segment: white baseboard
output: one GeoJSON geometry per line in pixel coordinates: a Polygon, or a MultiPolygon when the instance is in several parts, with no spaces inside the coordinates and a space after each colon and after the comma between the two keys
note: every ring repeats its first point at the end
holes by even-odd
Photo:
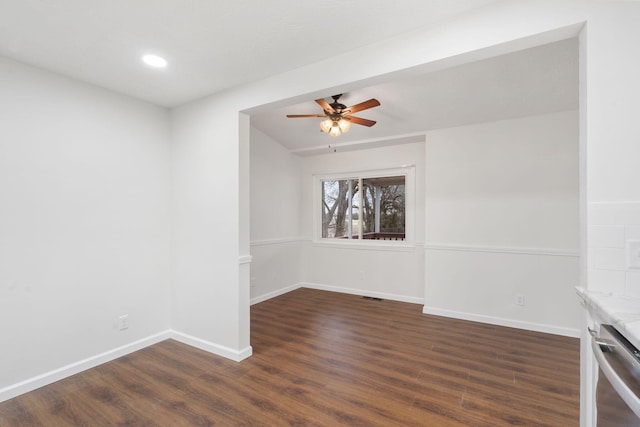
{"type": "MultiPolygon", "coordinates": [[[[2,402],[94,367],[168,339],[172,339],[203,350],[238,362],[252,356],[252,347],[248,346],[241,350],[236,350],[220,345],[174,330],[167,330],[102,353],[0,389],[0,402],[2,402]]],[[[424,306],[423,313],[522,329],[579,338],[581,332],[577,329],[560,327],[481,315],[460,312],[432,307],[424,306]]],[[[311,283],[298,283],[256,298],[250,302],[254,304],[283,294],[301,287],[343,293],[373,297],[398,301],[420,304],[425,303],[422,298],[411,297],[393,294],[311,283]]]]}
{"type": "Polygon", "coordinates": [[[252,347],[249,346],[241,350],[237,350],[224,346],[186,334],[174,330],[172,333],[171,338],[183,343],[219,356],[221,356],[238,362],[247,358],[252,355],[252,347]]]}
{"type": "Polygon", "coordinates": [[[107,362],[139,350],[167,339],[171,338],[172,332],[167,330],[136,341],[131,343],[73,363],[51,371],[6,387],[0,390],[0,402],[7,400],[68,377],[107,362]]]}
{"type": "Polygon", "coordinates": [[[419,304],[424,304],[424,299],[422,298],[388,293],[365,290],[360,289],[343,287],[320,284],[315,283],[301,282],[298,287],[301,287],[320,290],[357,295],[384,299],[419,304]]]}
{"type": "Polygon", "coordinates": [[[238,362],[247,358],[252,355],[251,345],[239,351],[173,330],[167,330],[105,352],[34,377],[0,389],[0,402],[5,401],[89,369],[168,339],[172,339],[203,350],[238,362]]]}
{"type": "Polygon", "coordinates": [[[300,282],[268,293],[251,299],[251,305],[253,305],[284,294],[300,288],[307,288],[356,295],[372,297],[403,302],[419,304],[424,304],[424,298],[413,297],[395,294],[358,289],[313,283],[305,282],[300,282]]]}
{"type": "Polygon", "coordinates": [[[490,316],[456,311],[434,307],[424,306],[423,313],[428,314],[452,318],[496,325],[552,334],[576,338],[580,338],[581,334],[579,329],[569,328],[523,321],[490,316]]]}
{"type": "MultiPolygon", "coordinates": [[[[580,338],[580,330],[578,329],[561,327],[550,325],[476,314],[468,313],[428,306],[423,306],[423,313],[458,319],[514,328],[570,337],[580,338]]],[[[401,295],[350,288],[327,285],[314,283],[302,282],[264,295],[251,300],[251,304],[261,302],[278,296],[299,288],[305,288],[372,297],[404,302],[419,304],[424,304],[424,298],[410,297],[401,295]]]]}
{"type": "Polygon", "coordinates": [[[250,306],[270,299],[284,294],[299,288],[302,286],[298,283],[293,285],[292,285],[276,290],[260,296],[255,297],[250,300],[250,306]]]}

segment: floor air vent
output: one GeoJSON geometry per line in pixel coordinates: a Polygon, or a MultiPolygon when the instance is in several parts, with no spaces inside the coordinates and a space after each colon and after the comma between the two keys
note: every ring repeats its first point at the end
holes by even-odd
{"type": "Polygon", "coordinates": [[[381,298],[365,296],[363,296],[362,299],[364,299],[376,301],[383,301],[383,299],[381,298]]]}

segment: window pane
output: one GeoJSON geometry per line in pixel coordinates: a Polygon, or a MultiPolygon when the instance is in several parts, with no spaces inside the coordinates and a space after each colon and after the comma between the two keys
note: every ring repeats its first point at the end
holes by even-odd
{"type": "Polygon", "coordinates": [[[322,182],[322,196],[323,200],[322,213],[322,238],[348,238],[348,226],[349,190],[349,185],[352,180],[327,180],[322,182]]]}
{"type": "Polygon", "coordinates": [[[396,176],[394,177],[368,178],[363,180],[364,195],[363,200],[363,220],[364,224],[363,235],[363,239],[390,240],[405,240],[405,176],[396,176]]]}

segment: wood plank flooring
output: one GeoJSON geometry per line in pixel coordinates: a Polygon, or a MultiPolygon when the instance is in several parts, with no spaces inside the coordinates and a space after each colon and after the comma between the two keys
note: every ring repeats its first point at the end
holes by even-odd
{"type": "Polygon", "coordinates": [[[239,364],[171,340],[163,342],[0,404],[0,426],[408,426],[579,426],[579,341],[575,339],[425,315],[419,305],[366,299],[356,296],[306,289],[300,289],[253,306],[251,310],[251,339],[254,355],[239,364]]]}

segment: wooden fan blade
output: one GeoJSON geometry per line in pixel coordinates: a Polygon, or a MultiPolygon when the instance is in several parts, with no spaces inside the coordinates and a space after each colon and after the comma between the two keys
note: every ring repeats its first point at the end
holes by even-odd
{"type": "Polygon", "coordinates": [[[365,119],[348,115],[345,116],[345,118],[349,119],[352,123],[365,126],[370,127],[376,124],[376,121],[365,119]]]}
{"type": "Polygon", "coordinates": [[[311,118],[322,117],[326,117],[326,115],[322,114],[305,114],[303,115],[288,115],[285,117],[292,118],[311,118]]]}
{"type": "Polygon", "coordinates": [[[347,108],[345,111],[349,114],[354,113],[375,107],[381,105],[379,101],[373,98],[369,100],[359,103],[347,108]]]}
{"type": "Polygon", "coordinates": [[[327,111],[331,113],[335,112],[334,110],[324,98],[320,98],[322,99],[316,99],[315,102],[322,107],[324,111],[327,111]]]}

